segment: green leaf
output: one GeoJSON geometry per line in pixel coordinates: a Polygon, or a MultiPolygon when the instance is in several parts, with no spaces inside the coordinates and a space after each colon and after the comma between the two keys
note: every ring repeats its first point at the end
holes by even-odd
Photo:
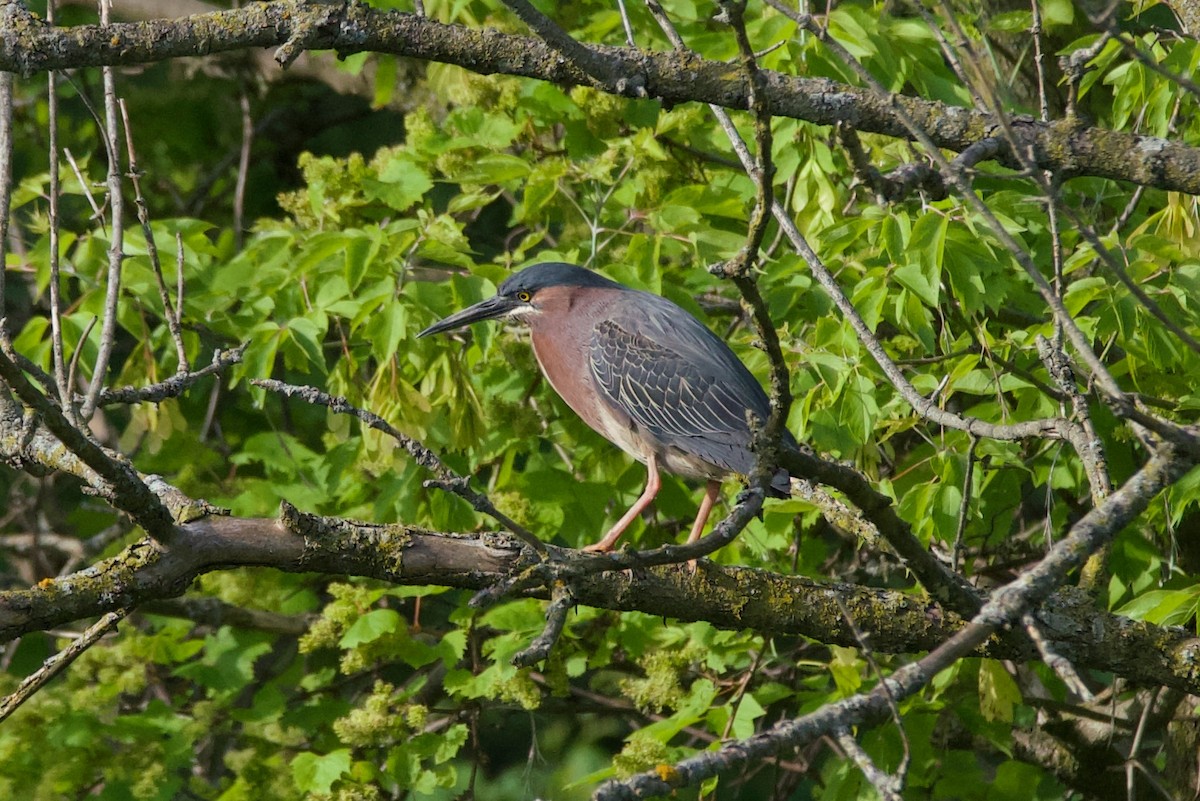
{"type": "Polygon", "coordinates": [[[856,649],[837,646],[831,646],[832,657],[828,665],[829,671],[838,689],[840,697],[849,697],[858,691],[862,684],[862,664],[856,649]]]}
{"type": "Polygon", "coordinates": [[[300,753],[291,762],[292,775],[296,788],[303,793],[328,794],[331,790],[334,783],[349,773],[351,765],[351,754],[349,749],[339,749],[324,755],[308,752],[300,753]]]}
{"type": "Polygon", "coordinates": [[[396,155],[379,171],[378,180],[366,178],[362,181],[363,190],[368,197],[381,201],[396,211],[401,212],[406,211],[418,201],[433,187],[433,183],[424,169],[409,158],[396,155]]]}
{"type": "Polygon", "coordinates": [[[1200,584],[1177,590],[1153,590],[1144,593],[1117,610],[1117,614],[1159,625],[1181,625],[1195,616],[1200,605],[1200,584]]]}
{"type": "Polygon", "coordinates": [[[1027,31],[1032,27],[1033,21],[1031,12],[1027,10],[1016,10],[998,14],[988,19],[988,28],[993,31],[1012,34],[1027,31]]]}
{"type": "Polygon", "coordinates": [[[493,153],[468,162],[446,177],[465,184],[502,184],[527,177],[532,172],[528,162],[518,157],[501,153],[493,153]]]}
{"type": "Polygon", "coordinates": [[[990,659],[981,659],[979,670],[979,691],[980,710],[986,720],[1012,723],[1014,707],[1022,701],[1020,689],[1001,663],[990,659]]]}
{"type": "Polygon", "coordinates": [[[403,618],[394,610],[385,608],[372,610],[361,616],[355,621],[340,639],[339,646],[346,649],[377,640],[381,637],[401,631],[404,626],[403,618]]]}
{"type": "Polygon", "coordinates": [[[1071,0],[1042,0],[1041,7],[1043,23],[1049,27],[1054,27],[1071,25],[1074,21],[1075,15],[1074,8],[1071,0]]]}

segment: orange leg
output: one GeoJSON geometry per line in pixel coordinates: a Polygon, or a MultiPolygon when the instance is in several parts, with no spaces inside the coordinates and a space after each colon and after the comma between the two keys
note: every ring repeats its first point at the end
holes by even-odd
{"type": "Polygon", "coordinates": [[[649,454],[647,461],[648,478],[646,486],[642,494],[619,521],[613,526],[601,540],[584,548],[585,552],[610,552],[624,531],[654,499],[661,486],[656,460],[653,454],[649,454]]]}
{"type": "Polygon", "coordinates": [[[706,524],[719,493],[720,482],[715,480],[709,480],[706,485],[705,495],[699,508],[687,542],[689,544],[699,539],[706,524]]]}

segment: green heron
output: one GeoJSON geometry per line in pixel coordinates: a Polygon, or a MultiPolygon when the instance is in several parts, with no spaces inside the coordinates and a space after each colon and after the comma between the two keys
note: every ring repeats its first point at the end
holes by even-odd
{"type": "MultiPolygon", "coordinates": [[[[555,262],[532,265],[501,282],[496,295],[442,319],[419,333],[419,337],[455,329],[479,321],[511,316],[530,325],[534,353],[541,370],[557,393],[589,426],[647,466],[648,479],[640,497],[602,539],[584,550],[602,552],[611,550],[622,533],[651,502],[660,488],[659,468],[689,478],[706,480],[706,490],[687,542],[699,539],[719,492],[720,479],[730,474],[748,475],[756,464],[748,413],[764,424],[770,412],[769,400],[761,386],[729,347],[691,314],[666,298],[629,288],[579,266],[555,262]]],[[[789,475],[781,470],[772,478],[771,495],[788,496],[789,475]]],[[[795,448],[795,439],[786,432],[787,444],[795,448]]]]}

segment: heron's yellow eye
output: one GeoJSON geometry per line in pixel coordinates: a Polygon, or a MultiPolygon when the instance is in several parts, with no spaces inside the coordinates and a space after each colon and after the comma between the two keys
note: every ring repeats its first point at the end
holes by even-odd
{"type": "Polygon", "coordinates": [[[529,292],[521,291],[517,293],[517,297],[521,302],[527,302],[531,300],[531,295],[529,292]]]}

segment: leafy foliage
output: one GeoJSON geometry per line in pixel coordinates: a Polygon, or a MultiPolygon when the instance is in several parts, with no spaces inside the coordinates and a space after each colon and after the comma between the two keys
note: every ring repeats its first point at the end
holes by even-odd
{"type": "MultiPolygon", "coordinates": [[[[464,532],[487,526],[459,499],[422,486],[426,473],[390,440],[322,410],[251,388],[248,379],[272,376],[344,396],[427,444],[525,526],[564,546],[591,543],[640,492],[645,472],[582,424],[541,379],[526,341],[492,325],[449,340],[414,337],[429,322],[490,294],[512,268],[543,259],[585,263],[632,287],[664,294],[723,333],[765,386],[768,364],[733,290],[705,270],[742,249],[757,187],[730,159],[727,139],[704,110],[429,65],[420,91],[441,102],[408,110],[394,140],[372,152],[331,127],[338,148],[294,155],[299,180],[280,195],[260,187],[247,206],[261,215],[244,237],[216,211],[202,217],[160,204],[151,225],[168,287],[183,280],[184,345],[194,366],[218,349],[248,343],[243,362],[178,399],[105,411],[111,444],[189,493],[247,516],[272,516],[283,499],[308,511],[464,532]]],[[[543,629],[544,603],[523,599],[478,612],[462,592],[246,570],[206,576],[198,592],[229,604],[307,619],[305,635],[145,614],[81,657],[62,682],[38,694],[0,734],[0,795],[27,798],[175,799],[408,798],[586,798],[597,780],[651,770],[868,688],[908,658],[579,607],[544,667],[514,668],[510,659],[543,629]]],[[[1057,336],[1040,294],[981,216],[958,198],[875,204],[826,128],[782,117],[773,121],[777,192],[873,332],[918,391],[957,413],[995,424],[1059,415],[1067,404],[1037,354],[1036,338],[1057,336]]],[[[970,579],[991,585],[1036,558],[1090,506],[1089,482],[1078,458],[1062,441],[980,439],[919,420],[772,225],[759,283],[781,338],[795,400],[787,425],[801,441],[872,476],[927,546],[954,556],[970,579]]],[[[978,195],[1060,289],[1066,307],[1123,385],[1161,413],[1195,422],[1200,354],[1181,343],[1110,271],[1079,227],[1089,225],[1166,317],[1194,335],[1200,330],[1200,256],[1196,199],[1150,188],[1132,205],[1130,187],[1093,177],[1061,184],[1057,203],[1078,217],[1052,223],[1038,183],[985,163],[975,178],[978,195]]],[[[878,767],[894,771],[908,753],[907,798],[1063,798],[1068,791],[1052,771],[1014,748],[1014,732],[1036,715],[1030,686],[1061,702],[1067,691],[1051,670],[972,658],[955,665],[898,710],[904,727],[879,727],[860,738],[878,767]]],[[[1099,604],[1156,625],[1196,625],[1199,553],[1173,533],[1196,524],[1200,479],[1193,472],[1116,540],[1099,604]]],[[[63,169],[63,337],[85,380],[96,359],[111,231],[86,204],[105,162],[73,91],[65,91],[63,128],[85,182],[63,169]]],[[[716,561],[921,592],[894,561],[824,523],[810,502],[775,500],[716,561]]],[[[23,248],[8,257],[13,347],[50,372],[48,180],[34,154],[47,106],[43,88],[23,81],[13,210],[23,248]]],[[[828,30],[891,90],[966,107],[972,98],[925,21],[869,2],[847,2],[828,12],[828,30]]],[[[1099,126],[1200,144],[1197,98],[1110,40],[1092,57],[1078,90],[1079,110],[1099,126]]],[[[220,78],[148,85],[128,77],[131,122],[149,182],[190,186],[222,159],[219,146],[153,128],[156,115],[205,114],[225,142],[220,78]]],[[[115,385],[154,383],[179,369],[145,242],[127,234],[115,385]]],[[[705,797],[860,799],[873,791],[854,763],[823,745],[704,788],[705,797]]],[[[118,520],[67,480],[3,474],[11,531],[50,529],[87,539],[118,520]]],[[[861,83],[830,50],[783,15],[752,2],[746,29],[766,69],[861,83]]],[[[686,482],[667,476],[653,516],[627,535],[640,547],[680,539],[698,498],[686,482]]],[[[737,42],[704,5],[664,3],[687,43],[708,59],[735,59],[737,42]]],[[[1193,75],[1200,57],[1195,41],[1145,30],[1136,8],[1120,21],[1142,52],[1170,74],[1193,75]]],[[[553,12],[583,41],[625,44],[614,3],[585,1],[553,12]]],[[[1092,418],[1117,483],[1142,459],[1128,425],[1095,403],[1092,418]]],[[[1073,54],[1100,41],[1069,2],[1042,5],[1048,45],[1073,54]]],[[[497,4],[425,2],[431,17],[475,26],[516,24],[497,4]]],[[[981,16],[965,34],[979,47],[1026,34],[1028,10],[981,16]]],[[[49,635],[23,639],[0,678],[7,691],[58,645],[49,635]]],[[[883,172],[912,160],[905,142],[864,136],[871,162],[883,172]]],[[[1017,77],[1007,112],[1037,111],[1025,57],[1002,65],[1017,77]]],[[[668,47],[645,8],[629,6],[630,22],[642,46],[668,47]]],[[[377,57],[373,101],[396,99],[397,61],[377,57]]]]}

